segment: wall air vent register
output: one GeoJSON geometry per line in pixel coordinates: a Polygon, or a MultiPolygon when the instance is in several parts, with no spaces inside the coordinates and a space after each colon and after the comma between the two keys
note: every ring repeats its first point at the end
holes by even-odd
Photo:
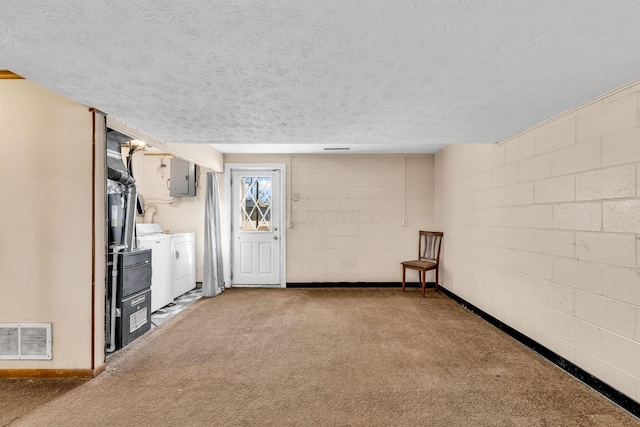
{"type": "Polygon", "coordinates": [[[0,359],[29,360],[50,360],[52,356],[51,323],[12,323],[10,324],[0,324],[0,359]]]}

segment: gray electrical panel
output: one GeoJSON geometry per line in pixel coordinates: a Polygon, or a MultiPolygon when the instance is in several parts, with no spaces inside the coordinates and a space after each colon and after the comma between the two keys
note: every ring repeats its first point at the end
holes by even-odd
{"type": "Polygon", "coordinates": [[[170,167],[170,196],[175,197],[188,197],[196,195],[196,167],[193,163],[177,158],[171,158],[170,167]]]}

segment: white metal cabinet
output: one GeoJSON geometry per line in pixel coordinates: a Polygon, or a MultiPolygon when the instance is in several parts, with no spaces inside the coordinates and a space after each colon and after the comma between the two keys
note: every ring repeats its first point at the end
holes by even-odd
{"type": "Polygon", "coordinates": [[[173,233],[172,246],[174,273],[174,298],[180,296],[196,287],[195,256],[195,233],[173,233]]]}
{"type": "Polygon", "coordinates": [[[174,301],[174,271],[172,246],[173,234],[166,234],[162,233],[162,228],[155,224],[141,224],[136,226],[138,237],[137,241],[138,247],[152,250],[152,273],[151,296],[151,311],[154,312],[170,303],[174,301]]]}

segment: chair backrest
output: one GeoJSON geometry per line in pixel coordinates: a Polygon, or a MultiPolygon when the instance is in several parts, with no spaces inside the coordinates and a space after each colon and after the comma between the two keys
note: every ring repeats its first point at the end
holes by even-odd
{"type": "Polygon", "coordinates": [[[420,260],[426,260],[433,261],[438,263],[440,254],[440,250],[443,233],[441,232],[419,231],[419,254],[418,256],[420,260]]]}

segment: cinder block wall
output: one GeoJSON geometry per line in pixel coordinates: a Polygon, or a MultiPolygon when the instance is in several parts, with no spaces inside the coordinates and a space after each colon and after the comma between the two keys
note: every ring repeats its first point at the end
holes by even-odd
{"type": "MultiPolygon", "coordinates": [[[[290,191],[287,200],[293,226],[287,230],[287,283],[334,282],[401,282],[400,261],[415,258],[417,254],[418,230],[433,228],[434,155],[341,155],[296,155],[292,156],[238,155],[224,155],[225,163],[287,163],[290,191]],[[402,225],[404,205],[403,182],[406,176],[406,226],[402,225]],[[297,200],[292,200],[292,195],[297,195],[297,200]]],[[[408,275],[408,281],[418,281],[418,274],[408,275]]]]}
{"type": "Polygon", "coordinates": [[[640,118],[639,99],[639,82],[539,126],[500,145],[457,145],[448,147],[435,155],[436,184],[435,219],[437,228],[445,232],[442,278],[445,287],[461,297],[564,357],[635,400],[640,401],[640,118]]]}

